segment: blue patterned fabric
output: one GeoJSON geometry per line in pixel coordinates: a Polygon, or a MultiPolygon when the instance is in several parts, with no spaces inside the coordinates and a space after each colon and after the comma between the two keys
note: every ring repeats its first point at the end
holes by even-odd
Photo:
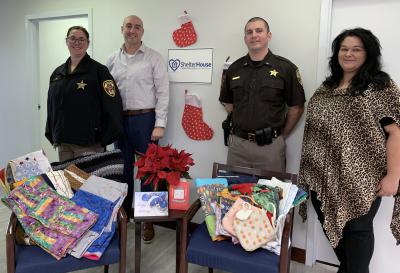
{"type": "MultiPolygon", "coordinates": [[[[89,229],[95,235],[91,240],[79,241],[78,243],[79,249],[78,247],[74,248],[70,254],[77,258],[82,257],[87,250],[91,249],[92,250],[97,248],[99,241],[103,241],[105,239],[100,238],[107,225],[110,220],[113,211],[114,205],[112,202],[103,198],[83,190],[78,190],[74,196],[71,200],[76,202],[79,206],[85,207],[99,215],[98,216],[98,221],[89,229]],[[81,251],[77,250],[80,249],[81,251]]],[[[104,236],[108,237],[108,234],[104,236]]],[[[109,235],[112,236],[112,234],[109,235]]]]}

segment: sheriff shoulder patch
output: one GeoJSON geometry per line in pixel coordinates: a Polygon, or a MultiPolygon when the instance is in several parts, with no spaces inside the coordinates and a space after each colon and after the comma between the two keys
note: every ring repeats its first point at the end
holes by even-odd
{"type": "Polygon", "coordinates": [[[103,88],[107,95],[109,95],[111,97],[115,97],[116,92],[114,82],[111,80],[107,80],[103,82],[103,88]]]}
{"type": "Polygon", "coordinates": [[[301,77],[299,70],[300,69],[296,69],[296,75],[297,79],[301,86],[303,86],[302,80],[301,77]]]}

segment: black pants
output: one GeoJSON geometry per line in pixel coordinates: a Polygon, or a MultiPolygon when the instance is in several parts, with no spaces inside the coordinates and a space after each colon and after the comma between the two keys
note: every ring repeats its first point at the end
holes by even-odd
{"type": "MultiPolygon", "coordinates": [[[[337,257],[340,262],[340,265],[338,273],[369,273],[369,264],[373,254],[374,246],[373,220],[377,212],[381,202],[381,198],[379,196],[372,204],[368,213],[360,217],[347,222],[343,230],[343,236],[338,245],[334,250],[337,257]]],[[[317,198],[317,193],[312,191],[311,192],[311,200],[320,221],[322,225],[324,222],[324,216],[321,210],[321,203],[317,198]]]]}

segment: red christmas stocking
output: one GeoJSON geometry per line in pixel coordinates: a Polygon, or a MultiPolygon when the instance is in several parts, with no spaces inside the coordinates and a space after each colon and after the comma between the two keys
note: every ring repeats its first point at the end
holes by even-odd
{"type": "Polygon", "coordinates": [[[178,29],[173,32],[173,39],[175,43],[178,47],[186,47],[193,44],[197,41],[197,35],[191,20],[186,11],[185,10],[185,14],[179,18],[179,19],[181,23],[181,28],[178,29]]]}
{"type": "Polygon", "coordinates": [[[182,118],[182,126],[188,137],[194,140],[210,140],[213,136],[213,131],[203,120],[203,113],[200,99],[197,95],[193,94],[191,95],[187,94],[187,90],[185,90],[185,106],[182,118]]]}

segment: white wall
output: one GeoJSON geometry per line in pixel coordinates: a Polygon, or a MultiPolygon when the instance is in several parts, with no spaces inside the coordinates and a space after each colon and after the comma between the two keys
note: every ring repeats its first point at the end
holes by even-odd
{"type": "MultiPolygon", "coordinates": [[[[1,136],[0,164],[4,165],[6,160],[36,149],[34,136],[29,135],[30,118],[36,107],[29,102],[33,101],[34,92],[27,85],[26,79],[29,72],[24,69],[26,65],[24,16],[49,12],[93,8],[93,30],[92,39],[94,59],[104,63],[111,52],[117,49],[122,43],[120,28],[123,17],[129,14],[137,14],[143,19],[145,28],[144,41],[147,45],[159,51],[166,59],[168,48],[176,48],[172,40],[172,31],[179,27],[177,17],[187,10],[191,16],[198,35],[198,41],[192,48],[214,47],[214,61],[213,84],[207,85],[171,84],[171,99],[168,127],[163,143],[172,143],[176,148],[185,149],[192,153],[196,164],[191,171],[192,177],[206,177],[210,175],[213,161],[225,162],[227,150],[223,144],[221,124],[226,115],[218,100],[222,64],[227,56],[231,56],[232,61],[247,53],[243,40],[243,29],[246,21],[253,16],[261,16],[269,21],[273,35],[270,47],[273,52],[291,59],[300,68],[307,99],[311,96],[317,85],[316,78],[320,0],[297,1],[293,0],[282,0],[278,1],[264,0],[235,1],[225,0],[216,1],[208,0],[199,1],[193,0],[182,1],[176,0],[165,1],[159,0],[121,0],[112,2],[103,0],[94,1],[86,0],[53,1],[48,0],[2,0],[0,10],[0,36],[5,40],[0,43],[0,79],[2,86],[0,105],[0,128],[7,129],[1,136]],[[185,89],[198,94],[202,98],[205,121],[214,129],[215,135],[211,141],[203,142],[192,141],[186,136],[180,124],[183,109],[185,89]]],[[[288,172],[297,172],[300,158],[303,124],[303,119],[287,142],[288,172]]],[[[305,248],[305,227],[296,215],[296,223],[293,242],[294,246],[305,248]]]]}
{"type": "Polygon", "coordinates": [[[0,37],[2,37],[0,44],[0,80],[1,84],[0,101],[0,146],[0,165],[4,166],[7,160],[23,154],[32,149],[33,142],[29,135],[30,123],[29,117],[34,110],[33,99],[33,93],[29,92],[26,85],[27,73],[24,69],[25,61],[25,48],[24,15],[15,4],[11,1],[2,1],[0,5],[0,37]]]}

